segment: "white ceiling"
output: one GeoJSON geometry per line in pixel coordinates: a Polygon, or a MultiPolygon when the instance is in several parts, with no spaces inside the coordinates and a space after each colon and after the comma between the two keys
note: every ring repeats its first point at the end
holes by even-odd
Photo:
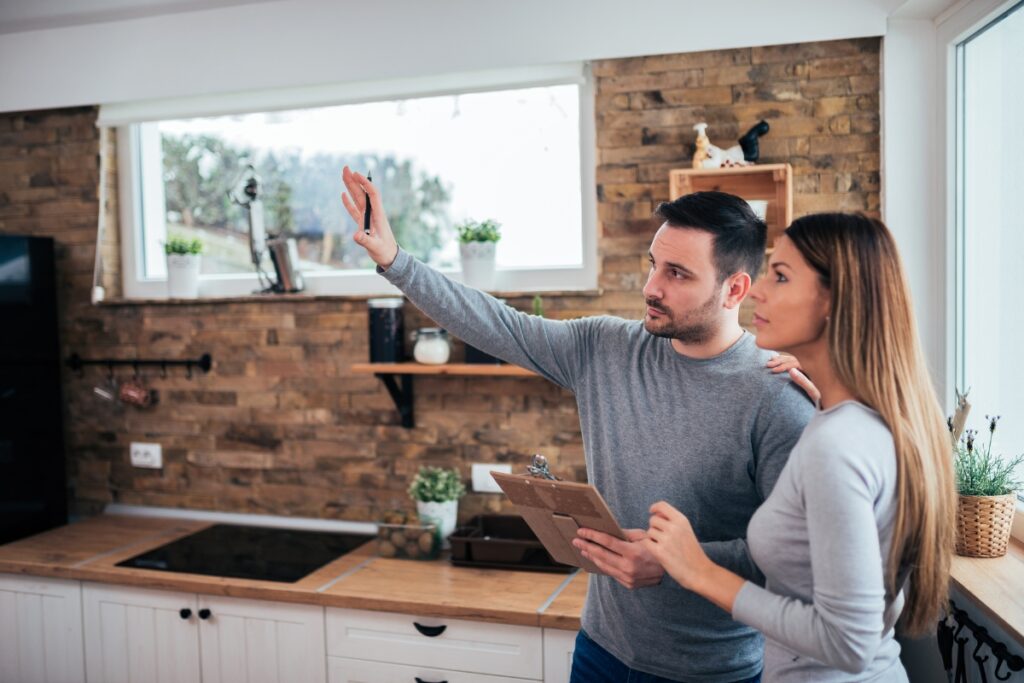
{"type": "MultiPolygon", "coordinates": [[[[233,6],[261,4],[289,0],[0,0],[0,34],[92,24],[214,9],[233,6]]],[[[871,0],[893,16],[905,19],[922,19],[933,18],[952,5],[970,0],[871,0]]],[[[762,9],[766,6],[761,0],[750,4],[762,9]]],[[[445,0],[428,0],[443,3],[445,0]]]]}
{"type": "Polygon", "coordinates": [[[116,21],[266,2],[274,0],[0,0],[0,34],[73,26],[116,21]]]}

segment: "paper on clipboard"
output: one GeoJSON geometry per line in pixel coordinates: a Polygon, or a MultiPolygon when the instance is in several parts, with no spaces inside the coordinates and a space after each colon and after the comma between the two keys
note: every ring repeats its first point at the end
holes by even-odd
{"type": "Polygon", "coordinates": [[[590,528],[626,541],[626,536],[598,491],[590,484],[550,480],[524,475],[516,475],[492,472],[492,477],[506,494],[541,542],[556,561],[578,567],[590,572],[601,573],[594,564],[582,556],[572,543],[579,528],[590,528]]]}

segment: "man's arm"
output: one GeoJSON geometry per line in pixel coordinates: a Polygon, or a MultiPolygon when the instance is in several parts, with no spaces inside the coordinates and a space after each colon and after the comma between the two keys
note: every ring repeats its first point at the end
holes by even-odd
{"type": "Polygon", "coordinates": [[[591,320],[553,321],[516,311],[484,293],[453,281],[418,261],[398,246],[386,217],[377,189],[362,176],[345,167],[342,177],[348,193],[343,194],[343,202],[351,217],[361,226],[366,197],[370,197],[371,229],[369,235],[357,229],[354,238],[378,265],[378,272],[396,286],[425,314],[462,340],[496,357],[535,371],[561,386],[572,389],[583,360],[591,356],[587,344],[591,320]]]}

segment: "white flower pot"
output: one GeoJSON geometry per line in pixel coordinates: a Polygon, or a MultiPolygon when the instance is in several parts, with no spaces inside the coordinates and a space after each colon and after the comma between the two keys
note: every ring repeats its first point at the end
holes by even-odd
{"type": "Polygon", "coordinates": [[[447,549],[451,546],[447,538],[455,529],[457,516],[458,500],[441,502],[431,502],[417,501],[417,511],[421,521],[429,521],[438,524],[443,549],[447,549]]]}
{"type": "Polygon", "coordinates": [[[469,286],[483,290],[492,289],[494,285],[495,269],[495,258],[496,242],[467,242],[460,244],[460,254],[463,282],[469,286]]]}
{"type": "Polygon", "coordinates": [[[194,298],[198,296],[201,255],[197,254],[166,254],[168,293],[169,298],[194,298]]]}

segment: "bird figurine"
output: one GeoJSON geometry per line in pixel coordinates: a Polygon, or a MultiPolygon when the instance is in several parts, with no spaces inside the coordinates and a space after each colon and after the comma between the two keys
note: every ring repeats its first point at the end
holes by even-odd
{"type": "Polygon", "coordinates": [[[708,125],[704,121],[693,126],[697,132],[696,149],[692,164],[695,169],[711,169],[725,167],[746,166],[751,165],[759,159],[759,138],[770,131],[770,127],[767,121],[761,120],[747,131],[738,141],[736,145],[723,149],[711,143],[706,132],[708,125]]]}

